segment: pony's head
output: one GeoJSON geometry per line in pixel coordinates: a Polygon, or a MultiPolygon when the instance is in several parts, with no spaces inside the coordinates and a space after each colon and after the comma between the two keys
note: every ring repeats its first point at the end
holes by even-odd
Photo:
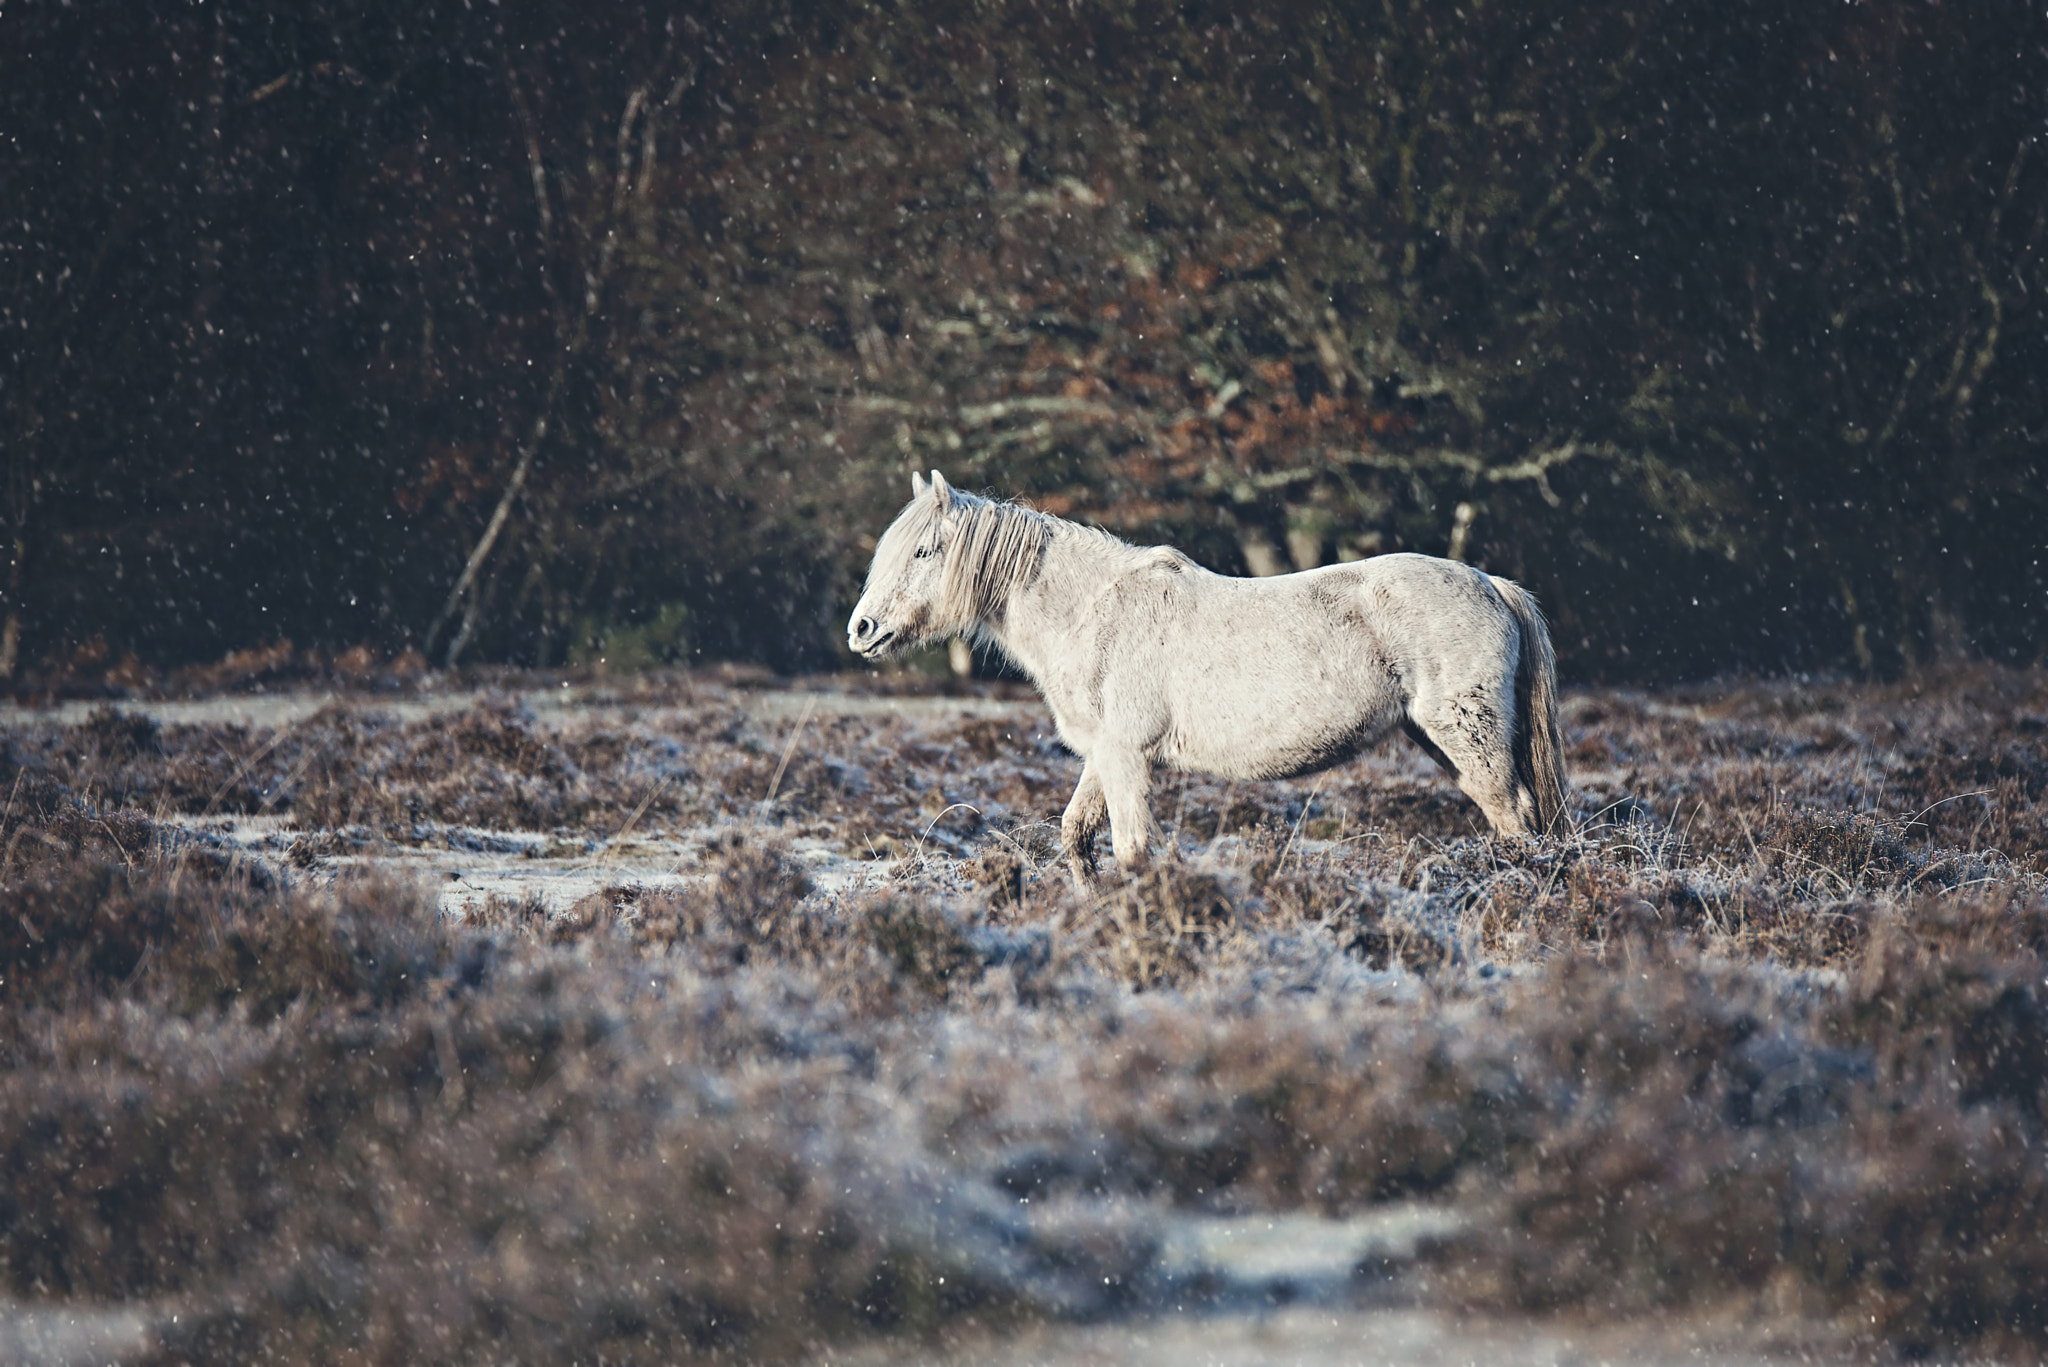
{"type": "Polygon", "coordinates": [[[913,473],[911,500],[879,539],[863,593],[848,624],[849,647],[869,660],[879,659],[949,636],[979,633],[1000,618],[1011,589],[1035,578],[1052,521],[1031,510],[956,492],[935,469],[929,481],[913,473]]]}

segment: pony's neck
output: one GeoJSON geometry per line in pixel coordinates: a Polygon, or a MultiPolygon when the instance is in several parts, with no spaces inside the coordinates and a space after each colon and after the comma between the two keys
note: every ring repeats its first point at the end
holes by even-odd
{"type": "Polygon", "coordinates": [[[1096,598],[1142,550],[1091,529],[1056,519],[1043,554],[1040,572],[1029,582],[1013,589],[998,620],[985,623],[983,629],[996,645],[1044,691],[1054,684],[1059,663],[1072,657],[1071,643],[1096,598]]]}

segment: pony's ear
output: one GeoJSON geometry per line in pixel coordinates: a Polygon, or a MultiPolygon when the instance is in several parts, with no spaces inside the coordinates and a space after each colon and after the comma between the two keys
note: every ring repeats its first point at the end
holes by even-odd
{"type": "Polygon", "coordinates": [[[935,469],[931,472],[930,490],[934,501],[942,512],[950,510],[953,500],[953,491],[941,473],[935,469]]]}
{"type": "Polygon", "coordinates": [[[928,491],[928,486],[923,476],[914,471],[910,475],[914,499],[924,498],[928,491]]]}

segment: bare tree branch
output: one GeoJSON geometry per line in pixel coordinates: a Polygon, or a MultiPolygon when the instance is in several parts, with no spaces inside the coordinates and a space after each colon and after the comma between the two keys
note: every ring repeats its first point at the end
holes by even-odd
{"type": "MultiPolygon", "coordinates": [[[[628,97],[617,132],[616,177],[597,262],[585,272],[584,306],[572,335],[547,260],[553,233],[553,219],[546,190],[547,179],[536,120],[507,53],[501,53],[505,74],[524,137],[541,226],[543,287],[555,306],[556,338],[548,384],[528,439],[520,448],[510,479],[449,596],[425,636],[424,649],[430,653],[443,628],[473,587],[529,477],[533,460],[546,437],[554,408],[566,384],[569,362],[585,346],[613,261],[631,184],[632,130],[647,105],[647,87],[636,87],[628,97]]],[[[446,665],[453,666],[473,634],[480,606],[473,595],[461,626],[449,646],[446,665]]],[[[652,130],[647,135],[648,158],[652,156],[652,130]]]]}

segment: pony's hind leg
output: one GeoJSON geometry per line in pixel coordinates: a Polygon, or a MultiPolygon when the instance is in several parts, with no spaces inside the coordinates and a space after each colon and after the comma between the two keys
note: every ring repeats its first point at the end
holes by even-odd
{"type": "Polygon", "coordinates": [[[1528,835],[1533,828],[1525,816],[1526,801],[1520,801],[1513,752],[1513,721],[1512,696],[1500,697],[1495,690],[1475,689],[1453,695],[1412,701],[1404,730],[1452,776],[1462,790],[1481,808],[1496,836],[1528,835]]]}
{"type": "Polygon", "coordinates": [[[1062,845],[1077,889],[1085,893],[1094,887],[1096,864],[1093,846],[1095,837],[1109,815],[1098,768],[1093,763],[1084,761],[1083,771],[1062,819],[1062,845]]]}

